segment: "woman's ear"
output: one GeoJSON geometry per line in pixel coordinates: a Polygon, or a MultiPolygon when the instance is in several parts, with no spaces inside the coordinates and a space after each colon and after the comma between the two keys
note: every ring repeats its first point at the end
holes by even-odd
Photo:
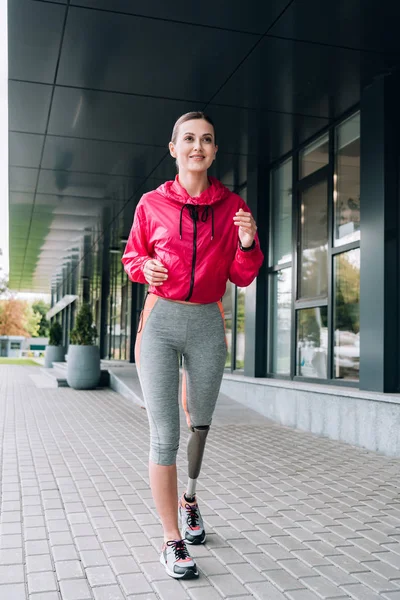
{"type": "Polygon", "coordinates": [[[218,150],[218,146],[216,144],[214,152],[214,160],[216,158],[216,154],[218,150]]]}
{"type": "Polygon", "coordinates": [[[169,145],[169,149],[170,153],[173,158],[176,158],[176,154],[175,149],[173,142],[170,142],[169,145]]]}

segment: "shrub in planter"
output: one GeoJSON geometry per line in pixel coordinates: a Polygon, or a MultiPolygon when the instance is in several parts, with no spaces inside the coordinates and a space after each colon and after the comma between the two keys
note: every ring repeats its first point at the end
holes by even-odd
{"type": "Polygon", "coordinates": [[[67,382],[70,387],[76,389],[93,389],[98,385],[100,378],[100,354],[98,346],[95,343],[97,336],[97,332],[96,328],[93,324],[92,313],[90,307],[87,303],[83,303],[77,315],[75,328],[70,332],[70,344],[68,349],[67,364],[67,382]]]}
{"type": "Polygon", "coordinates": [[[55,322],[50,326],[49,339],[49,343],[46,348],[45,353],[45,362],[44,366],[47,368],[51,368],[53,366],[53,362],[63,362],[64,360],[65,349],[62,345],[62,328],[59,322],[55,322]]]}

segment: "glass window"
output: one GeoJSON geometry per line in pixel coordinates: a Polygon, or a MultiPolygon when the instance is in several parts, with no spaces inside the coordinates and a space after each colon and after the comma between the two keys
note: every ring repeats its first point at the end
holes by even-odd
{"type": "Polygon", "coordinates": [[[21,346],[20,342],[10,342],[10,349],[13,350],[20,350],[21,346]]]}
{"type": "Polygon", "coordinates": [[[360,249],[358,248],[334,257],[334,276],[335,286],[334,309],[334,378],[359,380],[359,373],[360,347],[359,343],[360,321],[360,309],[359,305],[360,293],[360,249]]]}
{"type": "Polygon", "coordinates": [[[272,260],[271,265],[276,265],[286,263],[292,261],[292,160],[290,159],[273,171],[271,180],[272,212],[272,217],[271,221],[272,225],[272,260]]]}
{"type": "Polygon", "coordinates": [[[270,325],[271,368],[271,373],[290,375],[290,370],[291,327],[292,303],[292,268],[290,267],[272,275],[270,325]]]}
{"type": "Polygon", "coordinates": [[[328,133],[311,144],[301,151],[299,156],[300,162],[300,179],[301,179],[313,173],[328,164],[329,160],[329,135],[328,133]]]}
{"type": "Polygon", "coordinates": [[[232,331],[233,309],[233,299],[234,287],[232,283],[228,282],[226,290],[222,300],[224,310],[225,322],[225,330],[227,345],[227,351],[228,349],[225,366],[227,368],[232,368],[232,331]]]}
{"type": "Polygon", "coordinates": [[[306,309],[302,309],[297,312],[297,347],[296,374],[301,376],[326,379],[327,377],[327,360],[328,338],[327,315],[327,306],[306,309]]]}
{"type": "Polygon", "coordinates": [[[235,369],[240,370],[244,369],[245,347],[245,298],[246,288],[237,287],[237,298],[236,331],[236,360],[235,369]]]}
{"type": "Polygon", "coordinates": [[[299,292],[299,298],[309,298],[326,297],[328,289],[328,276],[327,272],[328,262],[327,256],[328,240],[328,217],[327,194],[327,182],[323,181],[305,190],[301,195],[300,236],[300,256],[299,265],[300,269],[299,292]]]}
{"type": "Polygon", "coordinates": [[[360,115],[356,114],[336,128],[335,145],[334,202],[335,228],[334,237],[336,246],[355,241],[360,239],[360,115]]]}

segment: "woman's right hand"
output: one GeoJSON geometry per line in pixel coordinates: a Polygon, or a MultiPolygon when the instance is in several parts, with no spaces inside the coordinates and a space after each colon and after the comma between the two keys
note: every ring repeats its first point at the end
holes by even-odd
{"type": "Polygon", "coordinates": [[[161,262],[155,259],[149,259],[145,264],[143,268],[143,273],[146,280],[150,285],[155,286],[161,286],[168,277],[168,271],[161,262]]]}

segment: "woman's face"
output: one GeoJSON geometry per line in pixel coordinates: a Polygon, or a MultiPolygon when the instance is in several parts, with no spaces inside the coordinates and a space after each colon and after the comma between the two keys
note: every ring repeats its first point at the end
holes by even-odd
{"type": "Polygon", "coordinates": [[[214,160],[218,148],[215,144],[215,135],[213,126],[203,119],[193,119],[180,125],[175,143],[170,142],[169,147],[171,155],[177,159],[178,167],[180,173],[187,172],[197,173],[207,171],[214,160]]]}

